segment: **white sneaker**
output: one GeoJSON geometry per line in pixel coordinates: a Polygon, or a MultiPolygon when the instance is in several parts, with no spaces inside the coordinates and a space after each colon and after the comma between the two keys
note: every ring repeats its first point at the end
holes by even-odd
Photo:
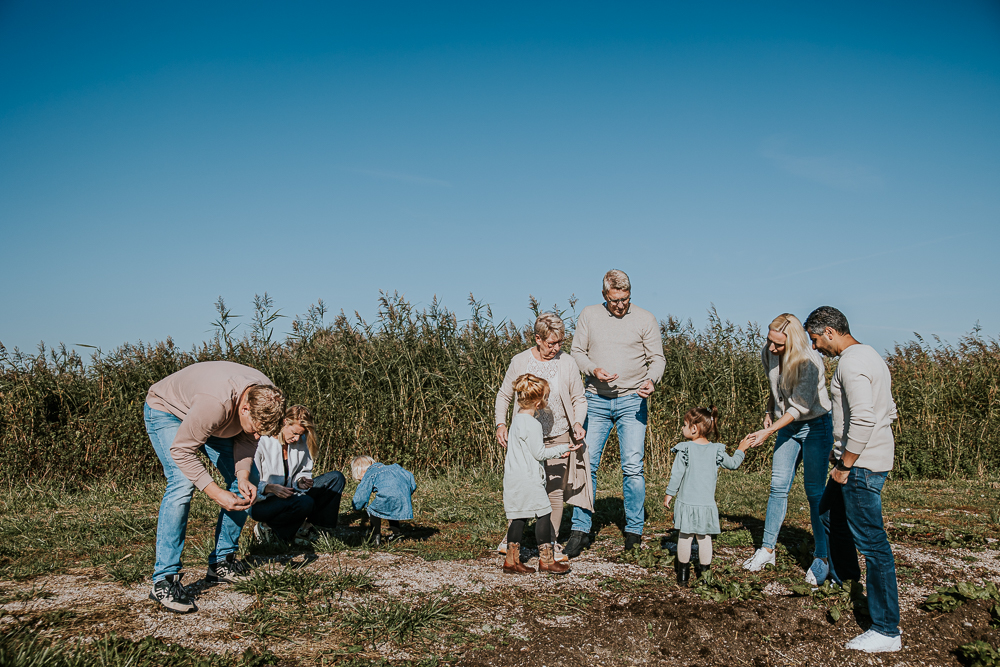
{"type": "Polygon", "coordinates": [[[570,559],[563,551],[563,546],[557,542],[554,545],[554,554],[553,554],[555,562],[566,562],[570,559]]]}
{"type": "Polygon", "coordinates": [[[828,563],[819,558],[815,558],[808,571],[806,572],[805,579],[807,583],[813,586],[819,586],[823,584],[829,574],[830,569],[828,563]]]}
{"type": "Polygon", "coordinates": [[[901,636],[891,637],[886,636],[873,630],[869,630],[864,633],[855,637],[845,644],[845,648],[862,651],[867,653],[888,652],[895,652],[901,650],[901,636]]]}
{"type": "Polygon", "coordinates": [[[253,534],[258,543],[263,543],[273,541],[273,534],[270,528],[265,524],[258,522],[253,526],[253,534]]]}
{"type": "Polygon", "coordinates": [[[743,567],[752,572],[756,572],[762,570],[769,564],[775,568],[775,552],[769,552],[763,548],[759,548],[752,557],[744,561],[743,567]]]}
{"type": "Polygon", "coordinates": [[[506,535],[498,545],[496,550],[500,554],[506,555],[507,551],[507,540],[506,535]]]}

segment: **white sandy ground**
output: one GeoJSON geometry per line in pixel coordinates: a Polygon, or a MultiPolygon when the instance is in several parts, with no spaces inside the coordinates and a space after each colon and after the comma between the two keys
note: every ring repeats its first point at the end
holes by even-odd
{"type": "MultiPolygon", "coordinates": [[[[104,635],[110,625],[118,635],[137,640],[149,636],[208,652],[242,651],[254,642],[231,619],[252,605],[253,598],[224,585],[203,588],[197,599],[199,612],[185,615],[170,614],[148,599],[149,587],[145,582],[130,588],[98,578],[94,570],[81,570],[73,573],[43,577],[21,584],[3,583],[4,591],[46,591],[50,596],[1,605],[8,614],[0,618],[0,628],[20,615],[70,610],[79,615],[79,636],[83,638],[104,635]]],[[[516,587],[542,592],[562,591],[567,598],[581,591],[598,591],[606,578],[637,580],[651,575],[645,568],[609,561],[591,550],[572,562],[572,572],[564,577],[503,575],[500,555],[465,561],[426,561],[408,554],[388,551],[365,554],[321,554],[305,566],[311,569],[335,571],[341,568],[367,570],[375,580],[376,590],[363,596],[392,599],[448,589],[459,595],[485,593],[516,587]]],[[[991,540],[990,549],[976,553],[961,549],[942,551],[893,545],[898,566],[915,567],[931,566],[938,574],[925,584],[915,582],[900,585],[901,610],[904,615],[917,607],[932,590],[931,584],[939,586],[953,578],[980,583],[987,580],[1000,581],[1000,551],[995,540],[991,540]],[[975,562],[962,561],[963,556],[975,557],[975,562]]],[[[467,630],[483,635],[497,632],[516,637],[525,637],[528,631],[515,618],[498,609],[493,617],[484,617],[467,630]]],[[[748,555],[747,548],[718,547],[717,564],[736,564],[748,555]]],[[[545,619],[545,624],[563,628],[573,623],[573,614],[545,619]]],[[[405,653],[388,645],[377,648],[382,657],[407,658],[405,653]]],[[[786,595],[790,592],[781,584],[770,583],[764,590],[765,595],[786,595]]],[[[362,595],[347,593],[338,602],[344,606],[361,600],[362,595]]],[[[290,647],[276,642],[271,648],[285,653],[290,647]]],[[[616,602],[628,603],[627,594],[616,602]]]]}

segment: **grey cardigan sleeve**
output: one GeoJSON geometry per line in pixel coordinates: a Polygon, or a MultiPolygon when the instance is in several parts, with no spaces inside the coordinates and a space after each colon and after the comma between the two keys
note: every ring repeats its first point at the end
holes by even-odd
{"type": "Polygon", "coordinates": [[[510,363],[506,371],[495,401],[495,416],[494,425],[507,424],[507,414],[514,395],[513,382],[516,378],[515,362],[517,355],[510,363]]]}

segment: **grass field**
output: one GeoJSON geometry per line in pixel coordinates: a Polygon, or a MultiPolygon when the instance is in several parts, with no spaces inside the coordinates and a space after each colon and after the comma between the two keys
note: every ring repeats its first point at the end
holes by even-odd
{"type": "MultiPolygon", "coordinates": [[[[800,645],[837,657],[837,664],[866,664],[839,648],[860,627],[836,591],[797,598],[793,589],[810,558],[808,511],[800,482],[796,485],[780,540],[778,568],[755,577],[737,567],[761,539],[768,480],[762,473],[722,472],[718,495],[723,532],[716,541],[718,585],[682,590],[675,587],[667,553],[658,548],[671,535],[669,517],[660,506],[666,479],[655,471],[647,476],[647,548],[637,563],[620,556],[623,515],[619,474],[602,469],[596,522],[599,538],[566,578],[500,576],[494,549],[505,529],[501,500],[501,479],[496,473],[472,470],[420,476],[408,539],[376,551],[365,545],[346,501],[341,513],[342,529],[282,563],[273,545],[256,545],[245,528],[241,551],[264,565],[250,583],[212,588],[202,583],[217,510],[202,493],[194,498],[185,556],[186,582],[199,591],[199,613],[181,617],[165,613],[144,597],[148,592],[161,483],[126,489],[109,482],[69,491],[54,485],[4,487],[0,492],[0,660],[3,665],[534,664],[528,657],[542,645],[546,664],[576,664],[589,650],[605,664],[634,664],[642,654],[653,662],[692,658],[699,664],[779,664],[800,645]],[[676,645],[668,637],[683,628],[689,636],[676,645]],[[836,623],[830,619],[833,608],[846,612],[836,623]]],[[[886,516],[897,557],[907,650],[888,659],[886,664],[958,664],[957,646],[983,637],[996,648],[1000,631],[990,627],[989,601],[967,602],[948,614],[916,608],[935,587],[965,582],[981,585],[1000,581],[996,536],[1000,535],[1000,481],[994,478],[965,481],[889,481],[884,492],[886,516]],[[930,642],[912,634],[928,623],[949,624],[930,642]]]]}

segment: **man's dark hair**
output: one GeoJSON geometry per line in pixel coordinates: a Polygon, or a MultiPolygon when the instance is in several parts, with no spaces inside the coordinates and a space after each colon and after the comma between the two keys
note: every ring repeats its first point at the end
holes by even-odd
{"type": "Polygon", "coordinates": [[[819,335],[823,333],[827,327],[832,329],[841,335],[850,335],[850,330],[848,321],[845,315],[836,308],[829,306],[822,306],[811,312],[804,324],[804,328],[811,334],[819,335]]]}

